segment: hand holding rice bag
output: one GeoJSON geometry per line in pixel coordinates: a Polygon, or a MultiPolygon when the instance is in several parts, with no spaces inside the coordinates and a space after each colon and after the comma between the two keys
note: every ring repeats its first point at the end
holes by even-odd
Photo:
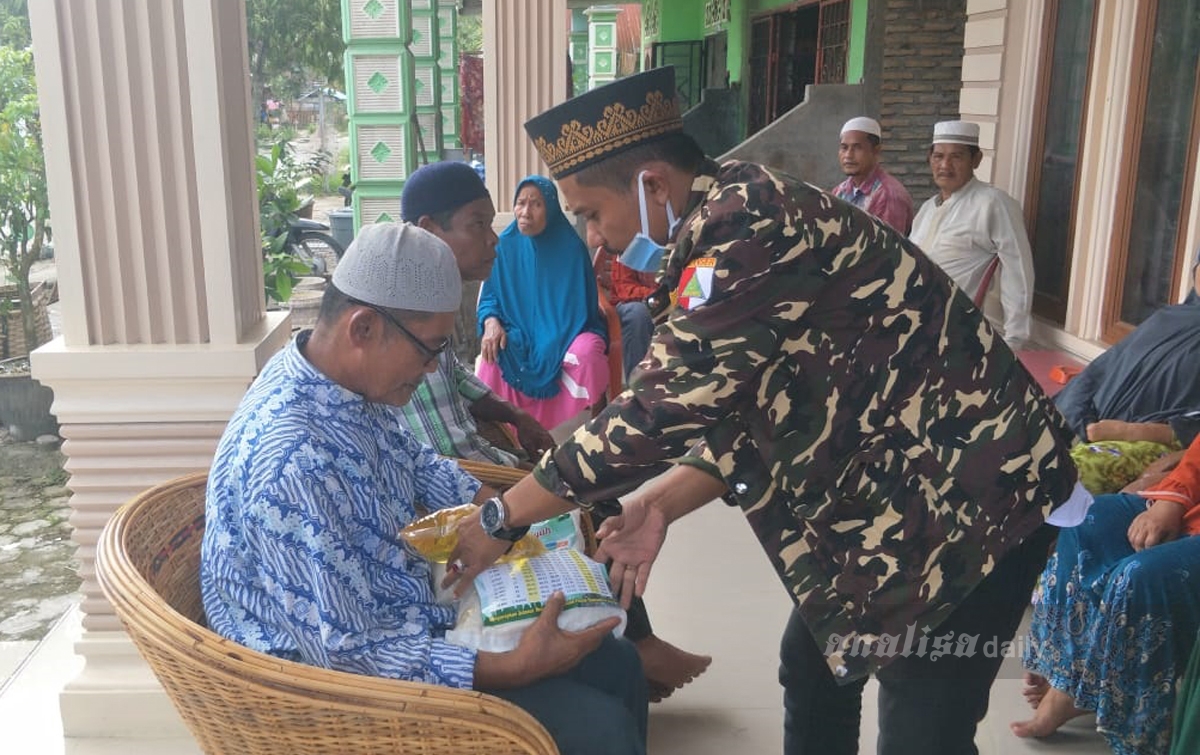
{"type": "Polygon", "coordinates": [[[612,616],[618,616],[622,621],[613,631],[614,636],[622,636],[626,621],[625,612],[612,595],[605,567],[574,549],[563,548],[530,558],[492,566],[479,574],[459,605],[459,615],[456,627],[445,635],[448,641],[483,651],[503,652],[517,648],[522,635],[537,619],[552,594],[562,592],[565,599],[564,609],[558,618],[558,627],[566,631],[580,631],[612,616]]]}

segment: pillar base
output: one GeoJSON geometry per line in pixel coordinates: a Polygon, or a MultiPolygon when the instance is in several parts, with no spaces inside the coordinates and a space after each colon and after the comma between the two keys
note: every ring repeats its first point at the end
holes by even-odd
{"type": "Polygon", "coordinates": [[[70,478],[72,538],[78,548],[83,633],[74,648],[83,661],[83,671],[65,685],[60,696],[63,730],[66,737],[122,737],[143,739],[188,736],[183,724],[155,677],[123,631],[95,578],[95,547],[103,528],[118,507],[149,487],[190,472],[207,470],[227,421],[262,367],[290,338],[290,319],[286,313],[268,313],[258,329],[232,348],[203,345],[68,348],[60,339],[33,353],[34,374],[55,392],[54,411],[59,419],[70,478]]]}
{"type": "Polygon", "coordinates": [[[95,632],[91,630],[75,644],[75,652],[86,660],[83,671],[66,685],[59,696],[64,736],[68,738],[118,738],[141,739],[187,738],[190,734],[162,687],[125,633],[120,631],[95,632]]]}

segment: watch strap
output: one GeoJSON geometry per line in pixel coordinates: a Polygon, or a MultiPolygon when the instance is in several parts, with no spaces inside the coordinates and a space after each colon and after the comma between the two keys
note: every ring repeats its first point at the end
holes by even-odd
{"type": "Polygon", "coordinates": [[[485,525],[484,529],[486,533],[493,538],[514,543],[522,538],[529,530],[530,526],[516,527],[508,527],[504,526],[508,516],[508,508],[501,496],[497,495],[489,499],[485,504],[499,509],[500,519],[499,526],[489,530],[485,525]]]}
{"type": "Polygon", "coordinates": [[[527,534],[530,528],[529,526],[521,526],[523,527],[501,528],[492,533],[492,537],[514,543],[519,540],[527,534]]]}

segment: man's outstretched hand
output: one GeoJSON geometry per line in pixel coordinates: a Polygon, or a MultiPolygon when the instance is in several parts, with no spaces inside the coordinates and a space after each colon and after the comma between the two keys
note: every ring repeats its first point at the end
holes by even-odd
{"type": "Polygon", "coordinates": [[[641,596],[644,592],[652,566],[664,542],[668,523],[662,510],[649,504],[644,497],[624,502],[622,514],[610,517],[602,523],[597,533],[601,543],[594,557],[596,561],[603,563],[611,560],[609,570],[614,596],[620,600],[622,607],[628,608],[634,596],[641,596]]]}

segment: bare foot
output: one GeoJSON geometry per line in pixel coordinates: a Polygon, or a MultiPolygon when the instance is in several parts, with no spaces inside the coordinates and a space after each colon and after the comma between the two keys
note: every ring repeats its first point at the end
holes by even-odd
{"type": "Polygon", "coordinates": [[[1035,737],[1039,738],[1051,735],[1068,721],[1088,712],[1076,707],[1072,698],[1066,693],[1051,687],[1043,697],[1032,719],[1025,721],[1011,723],[1010,728],[1016,736],[1023,738],[1035,737]]]}
{"type": "Polygon", "coordinates": [[[675,689],[656,683],[648,681],[648,701],[651,703],[657,703],[671,696],[675,689]]]}
{"type": "Polygon", "coordinates": [[[651,702],[657,702],[668,697],[677,689],[687,684],[705,671],[711,663],[711,657],[692,654],[662,640],[653,634],[634,643],[640,657],[649,687],[651,702]]]}
{"type": "Polygon", "coordinates": [[[1050,688],[1050,686],[1046,678],[1036,673],[1027,671],[1024,675],[1024,686],[1022,690],[1022,694],[1025,699],[1035,711],[1050,688]]]}

